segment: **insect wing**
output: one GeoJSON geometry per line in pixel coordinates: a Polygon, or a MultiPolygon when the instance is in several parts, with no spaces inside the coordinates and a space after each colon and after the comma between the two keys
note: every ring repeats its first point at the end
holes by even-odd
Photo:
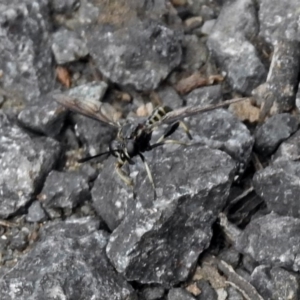
{"type": "Polygon", "coordinates": [[[201,113],[209,111],[227,106],[231,104],[232,104],[250,99],[251,98],[239,98],[228,100],[218,104],[206,106],[189,106],[170,111],[160,120],[156,122],[152,125],[149,127],[153,128],[162,124],[167,124],[175,122],[187,117],[193,116],[201,113]]]}
{"type": "Polygon", "coordinates": [[[101,122],[109,125],[113,127],[119,127],[115,120],[118,114],[114,108],[108,103],[103,103],[99,101],[87,100],[81,100],[62,94],[57,94],[52,96],[55,100],[55,101],[74,112],[76,112],[101,122]]]}

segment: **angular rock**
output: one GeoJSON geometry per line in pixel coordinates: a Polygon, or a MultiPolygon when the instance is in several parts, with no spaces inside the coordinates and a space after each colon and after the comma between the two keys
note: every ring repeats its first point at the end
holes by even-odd
{"type": "Polygon", "coordinates": [[[1,150],[0,161],[0,202],[1,204],[0,217],[5,218],[14,213],[19,209],[28,203],[41,187],[44,179],[49,172],[53,167],[60,154],[60,146],[58,142],[49,138],[39,137],[31,137],[20,128],[8,121],[4,114],[0,114],[0,146],[1,150]]]}
{"type": "Polygon", "coordinates": [[[165,289],[163,287],[157,286],[150,286],[145,288],[144,288],[141,293],[141,296],[143,300],[157,300],[162,299],[165,293],[165,289]]]}
{"type": "Polygon", "coordinates": [[[298,128],[298,119],[295,117],[287,113],[279,114],[274,116],[270,118],[262,125],[258,128],[255,134],[255,148],[257,152],[265,156],[268,156],[274,152],[280,143],[291,136],[298,128]]]}
{"type": "Polygon", "coordinates": [[[62,297],[66,299],[82,299],[109,300],[134,299],[134,293],[132,287],[125,281],[123,277],[116,272],[107,259],[105,252],[105,247],[109,237],[107,233],[103,231],[98,231],[99,223],[91,219],[79,219],[55,224],[46,229],[47,234],[42,233],[42,239],[38,241],[34,248],[22,258],[15,267],[6,273],[0,280],[0,298],[4,300],[11,300],[16,299],[25,300],[42,299],[62,297]]]}
{"type": "Polygon", "coordinates": [[[295,217],[300,217],[300,205],[299,201],[300,185],[299,177],[300,171],[300,161],[278,160],[277,162],[256,173],[253,179],[253,185],[256,192],[266,203],[269,210],[278,213],[279,215],[295,217]]]}
{"type": "Polygon", "coordinates": [[[300,219],[288,217],[279,216],[274,213],[252,220],[249,224],[237,238],[235,244],[236,249],[241,252],[249,255],[254,259],[261,264],[280,267],[297,272],[300,270],[300,237],[298,233],[300,229],[300,219]]]}
{"type": "Polygon", "coordinates": [[[168,294],[168,300],[195,300],[195,298],[189,293],[183,289],[181,288],[174,288],[170,290],[168,294]]]}
{"type": "MultiPolygon", "coordinates": [[[[161,148],[149,153],[154,158],[147,157],[153,176],[156,185],[157,199],[154,199],[153,190],[146,173],[142,165],[138,175],[135,190],[136,199],[125,202],[126,209],[125,218],[112,234],[107,249],[107,253],[117,270],[125,275],[127,279],[145,283],[159,283],[167,286],[175,284],[186,279],[195,265],[199,255],[209,244],[212,235],[211,226],[216,219],[218,214],[224,205],[235,173],[235,163],[229,156],[222,152],[195,145],[185,148],[179,148],[169,153],[165,152],[161,148]]],[[[110,182],[108,187],[108,182],[102,181],[102,193],[105,194],[117,188],[115,182],[110,182]]],[[[110,192],[109,197],[113,199],[120,199],[125,200],[126,194],[124,193],[122,198],[119,190],[119,196],[110,192]]]]}
{"type": "Polygon", "coordinates": [[[248,41],[257,34],[258,28],[258,23],[256,19],[256,11],[254,2],[251,0],[238,0],[230,3],[223,6],[213,30],[208,39],[208,46],[215,56],[221,68],[227,72],[227,78],[233,89],[245,94],[251,94],[252,90],[265,80],[266,76],[266,71],[256,52],[255,47],[248,41]]]}
{"type": "Polygon", "coordinates": [[[182,107],[183,101],[174,88],[170,86],[160,86],[157,91],[158,96],[159,96],[162,101],[163,105],[165,105],[171,107],[172,109],[176,109],[177,108],[182,107]]]}
{"type": "Polygon", "coordinates": [[[39,201],[34,201],[30,206],[28,210],[28,215],[27,213],[26,218],[27,222],[42,222],[46,220],[47,218],[46,214],[39,201]]]}
{"type": "Polygon", "coordinates": [[[201,279],[202,280],[197,281],[197,286],[201,291],[200,295],[198,295],[196,299],[199,300],[217,300],[218,298],[218,296],[216,292],[209,283],[205,280],[201,279]]]}
{"type": "Polygon", "coordinates": [[[298,22],[299,20],[299,4],[298,0],[291,0],[287,2],[283,2],[279,0],[264,0],[259,2],[258,17],[259,15],[260,32],[259,34],[268,42],[274,45],[283,38],[290,40],[296,40],[300,41],[300,35],[298,22]]]}
{"type": "Polygon", "coordinates": [[[0,78],[0,82],[4,89],[14,94],[18,94],[28,102],[34,102],[38,100],[41,94],[45,94],[53,88],[54,76],[54,72],[51,71],[52,67],[52,60],[50,46],[49,48],[51,26],[49,20],[49,9],[48,0],[35,1],[27,0],[15,0],[13,1],[8,1],[1,6],[0,11],[0,29],[1,33],[0,56],[0,68],[4,75],[0,78]]]}
{"type": "Polygon", "coordinates": [[[70,210],[82,203],[86,200],[90,198],[89,186],[87,177],[79,173],[71,172],[66,173],[66,172],[51,171],[46,180],[43,188],[39,197],[41,200],[44,208],[50,215],[51,213],[48,209],[66,209],[70,210]]]}
{"type": "Polygon", "coordinates": [[[262,122],[266,115],[272,115],[290,111],[295,108],[296,102],[296,94],[298,89],[300,64],[300,41],[280,40],[274,47],[274,51],[266,83],[262,84],[253,91],[253,94],[261,107],[260,117],[262,122]]]}
{"type": "Polygon", "coordinates": [[[238,290],[231,286],[229,286],[227,290],[228,292],[228,300],[244,300],[244,298],[240,292],[238,290]]]}
{"type": "Polygon", "coordinates": [[[77,33],[64,29],[57,31],[53,36],[53,40],[51,48],[54,55],[55,59],[58,64],[63,64],[78,60],[85,57],[89,54],[86,43],[77,33]]]}
{"type": "Polygon", "coordinates": [[[24,126],[36,132],[44,134],[51,137],[54,137],[58,135],[63,126],[63,121],[67,113],[68,112],[64,109],[56,102],[50,97],[46,96],[44,101],[44,98],[36,104],[27,106],[26,108],[19,113],[18,118],[19,122],[24,126]]]}
{"type": "Polygon", "coordinates": [[[138,21],[133,22],[128,27],[122,28],[114,32],[101,32],[100,27],[95,27],[93,31],[89,32],[87,38],[89,50],[102,74],[117,84],[124,86],[133,86],[136,90],[144,91],[156,89],[161,81],[165,79],[168,75],[181,62],[181,46],[179,40],[180,38],[177,33],[153,20],[144,22],[138,21]]]}
{"type": "MultiPolygon", "coordinates": [[[[51,7],[54,13],[58,13],[67,15],[71,13],[80,5],[80,1],[78,0],[52,0],[50,1],[51,7]]],[[[85,0],[84,2],[86,2],[85,0]]]]}
{"type": "Polygon", "coordinates": [[[262,265],[257,267],[251,275],[251,283],[265,300],[280,299],[298,299],[300,294],[299,278],[298,274],[287,271],[282,268],[276,267],[272,268],[272,267],[262,265]]]}

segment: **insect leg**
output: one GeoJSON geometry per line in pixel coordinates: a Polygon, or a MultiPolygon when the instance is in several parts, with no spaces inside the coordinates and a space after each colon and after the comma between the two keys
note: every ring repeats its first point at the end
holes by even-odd
{"type": "Polygon", "coordinates": [[[186,143],[182,141],[177,140],[173,140],[169,139],[170,140],[164,140],[160,142],[158,142],[150,146],[151,150],[157,147],[167,144],[175,144],[179,145],[188,146],[191,144],[187,143],[186,143]]]}
{"type": "Polygon", "coordinates": [[[154,194],[154,198],[157,198],[155,186],[151,171],[147,162],[146,161],[144,156],[140,153],[139,154],[139,155],[144,164],[147,174],[148,177],[153,188],[154,194]]]}
{"type": "Polygon", "coordinates": [[[133,181],[128,175],[122,168],[126,162],[122,162],[118,161],[115,166],[115,169],[118,175],[123,181],[124,182],[129,186],[133,187],[133,181]]]}

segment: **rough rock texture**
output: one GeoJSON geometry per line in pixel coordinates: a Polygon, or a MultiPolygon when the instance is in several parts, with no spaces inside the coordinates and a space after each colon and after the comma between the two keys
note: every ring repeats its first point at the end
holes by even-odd
{"type": "Polygon", "coordinates": [[[264,199],[269,209],[283,216],[300,217],[300,205],[299,201],[300,185],[299,177],[300,173],[300,161],[283,160],[279,160],[271,165],[256,173],[253,179],[253,185],[257,194],[264,199]]]}
{"type": "Polygon", "coordinates": [[[299,22],[299,4],[298,0],[291,0],[287,2],[283,2],[279,0],[263,0],[259,2],[259,9],[260,35],[268,42],[274,45],[280,40],[284,38],[290,40],[296,40],[300,41],[299,22]]]}
{"type": "Polygon", "coordinates": [[[290,135],[294,133],[298,128],[298,121],[297,117],[295,117],[287,113],[283,114],[279,114],[274,116],[269,119],[262,125],[258,128],[255,134],[255,148],[257,152],[265,156],[267,156],[273,153],[281,142],[290,137],[290,135]]]}
{"type": "Polygon", "coordinates": [[[113,32],[108,32],[104,33],[97,27],[87,37],[89,50],[95,61],[100,71],[108,78],[115,83],[125,86],[129,85],[140,91],[156,89],[160,82],[167,77],[170,72],[181,62],[181,47],[178,36],[170,29],[154,21],[135,22],[128,27],[123,28],[113,32]]]}
{"type": "Polygon", "coordinates": [[[171,289],[168,294],[168,300],[194,300],[195,298],[189,293],[183,289],[181,288],[173,288],[175,289],[171,289]]]}
{"type": "Polygon", "coordinates": [[[67,113],[68,112],[64,109],[49,96],[46,96],[45,99],[41,99],[37,104],[29,105],[19,113],[18,118],[19,122],[24,126],[38,133],[41,133],[51,137],[54,137],[58,135],[63,126],[63,122],[67,113]]]}
{"type": "Polygon", "coordinates": [[[66,172],[51,171],[46,180],[43,188],[39,197],[46,211],[50,214],[49,209],[66,209],[70,210],[82,203],[90,198],[90,195],[88,182],[88,178],[82,174],[73,172],[65,173],[66,172]]]}
{"type": "Polygon", "coordinates": [[[292,217],[284,217],[273,214],[268,214],[270,215],[263,216],[251,221],[249,224],[237,239],[235,245],[238,251],[249,255],[261,264],[264,264],[272,266],[279,266],[292,271],[298,272],[300,269],[300,259],[299,255],[300,251],[300,238],[297,233],[300,229],[300,220],[292,217]]]}
{"type": "Polygon", "coordinates": [[[300,294],[299,277],[297,274],[287,271],[282,268],[276,267],[272,268],[268,266],[260,265],[262,266],[257,267],[251,275],[251,282],[260,294],[265,300],[280,299],[298,299],[300,294]]]}
{"type": "Polygon", "coordinates": [[[0,114],[0,145],[1,150],[0,159],[0,201],[1,205],[0,216],[5,218],[27,204],[32,198],[41,186],[43,180],[52,168],[60,153],[60,147],[58,142],[49,138],[39,137],[35,137],[31,138],[28,134],[19,127],[11,123],[4,114],[0,114]]]}
{"type": "Polygon", "coordinates": [[[0,68],[3,72],[3,76],[0,77],[0,81],[3,86],[9,93],[18,94],[27,101],[32,102],[37,101],[41,94],[48,92],[53,87],[54,81],[54,72],[50,72],[52,65],[51,50],[49,46],[50,36],[49,31],[51,26],[49,22],[49,15],[48,0],[35,1],[27,0],[3,1],[0,10],[0,29],[1,33],[0,54],[0,68]]]}
{"type": "Polygon", "coordinates": [[[255,47],[248,41],[252,35],[256,35],[258,29],[257,24],[255,6],[253,0],[237,0],[239,1],[230,2],[223,6],[212,33],[209,35],[208,46],[215,56],[222,69],[226,71],[228,80],[233,89],[246,94],[250,94],[255,87],[262,83],[266,76],[266,71],[264,66],[257,55],[255,47]]]}
{"type": "Polygon", "coordinates": [[[133,289],[124,279],[119,273],[118,275],[107,259],[105,252],[105,247],[109,237],[107,233],[103,231],[98,231],[99,224],[96,220],[90,219],[77,219],[69,221],[53,224],[46,228],[44,233],[41,239],[30,252],[26,254],[20,262],[0,279],[0,298],[3,300],[9,300],[18,299],[22,300],[45,299],[57,299],[57,297],[68,299],[77,299],[88,300],[92,299],[99,300],[114,300],[133,299],[133,289]]]}
{"type": "Polygon", "coordinates": [[[28,210],[28,215],[27,213],[26,220],[29,222],[42,222],[46,220],[47,218],[47,217],[44,210],[41,205],[40,202],[36,201],[34,201],[30,206],[28,210]]]}
{"type": "MultiPolygon", "coordinates": [[[[184,149],[178,149],[168,155],[160,149],[152,151],[154,156],[150,164],[156,186],[158,198],[153,200],[153,190],[146,175],[146,171],[142,169],[138,175],[135,189],[136,199],[127,202],[127,209],[125,219],[112,233],[107,249],[107,253],[117,270],[125,275],[128,280],[135,280],[145,283],[160,283],[168,286],[179,282],[187,278],[194,266],[200,253],[208,246],[211,236],[211,226],[219,212],[225,203],[233,177],[235,169],[235,163],[224,153],[217,150],[213,150],[195,145],[184,149]]],[[[114,184],[110,187],[106,187],[107,191],[116,188],[114,184]]],[[[108,183],[102,182],[102,191],[107,194],[103,189],[108,183]]]]}

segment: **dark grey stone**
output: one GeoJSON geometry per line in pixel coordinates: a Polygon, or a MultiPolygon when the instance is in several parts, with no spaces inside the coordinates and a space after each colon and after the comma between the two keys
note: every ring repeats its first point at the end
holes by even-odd
{"type": "Polygon", "coordinates": [[[19,209],[27,204],[34,196],[41,187],[44,179],[52,168],[59,157],[60,153],[60,146],[58,142],[50,138],[40,137],[31,137],[20,128],[10,122],[4,114],[0,114],[0,170],[0,199],[1,207],[0,216],[5,218],[14,213],[19,209]]]}
{"type": "MultiPolygon", "coordinates": [[[[78,0],[50,0],[50,4],[53,12],[56,13],[65,14],[67,15],[73,12],[74,12],[74,10],[78,8],[80,4],[80,1],[78,0]]],[[[83,3],[87,2],[88,1],[83,1],[83,3]]]]}
{"type": "Polygon", "coordinates": [[[54,137],[58,135],[62,128],[64,119],[66,115],[67,111],[64,109],[49,96],[46,96],[45,99],[41,99],[37,104],[27,106],[26,108],[19,113],[18,118],[19,122],[24,126],[36,132],[44,134],[51,137],[54,137]]]}
{"type": "Polygon", "coordinates": [[[185,96],[184,98],[186,101],[188,106],[194,106],[202,104],[205,105],[216,104],[222,101],[223,97],[222,93],[222,89],[221,85],[215,85],[211,86],[203,87],[195,89],[185,96]]]}
{"type": "Polygon", "coordinates": [[[88,178],[80,173],[51,171],[46,180],[43,188],[40,195],[39,195],[42,200],[43,206],[46,211],[51,214],[47,209],[72,209],[90,198],[90,195],[88,182],[88,178]]]}
{"type": "Polygon", "coordinates": [[[29,222],[42,222],[46,220],[47,218],[46,214],[39,201],[34,201],[30,206],[28,210],[28,214],[26,216],[26,220],[29,222]]]}
{"type": "Polygon", "coordinates": [[[141,293],[141,296],[143,300],[158,300],[163,299],[164,293],[165,295],[165,290],[163,287],[159,286],[151,286],[144,288],[141,293]]]}
{"type": "Polygon", "coordinates": [[[298,128],[298,119],[295,117],[287,113],[279,114],[274,116],[270,118],[262,125],[258,128],[255,134],[255,148],[257,152],[265,156],[268,156],[274,152],[281,142],[290,137],[298,128]]]}
{"type": "Polygon", "coordinates": [[[28,244],[28,233],[21,230],[15,235],[14,235],[10,241],[9,248],[13,250],[23,251],[27,246],[28,244]]]}
{"type": "Polygon", "coordinates": [[[291,0],[287,2],[284,2],[280,0],[265,0],[258,2],[259,6],[258,15],[259,16],[260,32],[259,34],[268,42],[274,45],[283,38],[290,40],[296,40],[300,41],[300,35],[298,22],[299,18],[299,4],[298,0],[291,0]]]}
{"type": "Polygon", "coordinates": [[[170,290],[168,294],[168,300],[195,300],[195,298],[189,293],[185,290],[181,288],[174,288],[170,290]]]}
{"type": "Polygon", "coordinates": [[[256,18],[256,9],[253,0],[237,0],[237,1],[226,3],[222,8],[219,16],[211,34],[208,39],[208,47],[213,53],[222,69],[227,72],[227,78],[233,89],[246,94],[251,94],[252,90],[265,80],[266,76],[266,71],[264,66],[257,55],[255,47],[248,41],[257,34],[258,28],[258,22],[256,18]]]}
{"type": "Polygon", "coordinates": [[[272,266],[280,266],[284,268],[298,272],[300,269],[300,261],[299,257],[300,249],[300,238],[299,234],[300,226],[300,219],[289,217],[283,217],[272,213],[268,215],[252,220],[236,240],[235,245],[238,251],[249,255],[254,259],[261,264],[264,264],[272,266]]]}
{"type": "Polygon", "coordinates": [[[165,105],[171,107],[172,109],[176,109],[177,108],[182,107],[183,102],[182,98],[181,98],[173,87],[161,85],[158,89],[157,92],[158,95],[162,101],[162,105],[165,105]]]}
{"type": "Polygon", "coordinates": [[[38,100],[41,94],[49,92],[53,87],[55,81],[54,72],[52,71],[52,61],[50,45],[50,34],[51,26],[49,20],[49,6],[48,0],[34,1],[26,0],[1,1],[0,16],[1,44],[0,45],[0,70],[2,70],[4,75],[0,79],[1,86],[7,91],[19,95],[27,101],[32,103],[38,100]]]}
{"type": "Polygon", "coordinates": [[[244,298],[240,292],[236,289],[230,286],[229,286],[227,290],[228,294],[228,298],[226,299],[231,300],[244,300],[244,298]]]}
{"type": "Polygon", "coordinates": [[[51,46],[55,59],[58,64],[63,64],[78,60],[85,57],[89,54],[86,43],[76,32],[71,31],[64,29],[62,29],[53,34],[52,42],[52,46],[51,46]]]}
{"type": "Polygon", "coordinates": [[[158,197],[154,200],[153,189],[142,165],[137,166],[139,173],[136,180],[135,191],[135,199],[128,198],[129,192],[120,186],[116,180],[108,176],[105,168],[97,180],[95,186],[102,191],[102,197],[95,199],[95,194],[93,194],[95,208],[104,220],[108,220],[110,224],[114,221],[114,225],[121,223],[114,231],[107,247],[107,253],[117,270],[125,275],[127,279],[147,283],[159,283],[167,286],[175,284],[185,280],[193,269],[201,252],[208,246],[212,235],[211,227],[226,201],[235,171],[235,162],[223,152],[195,145],[185,148],[180,147],[169,152],[158,149],[151,151],[147,157],[155,183],[158,197]],[[108,219],[107,211],[116,216],[115,220],[108,219]],[[123,213],[124,217],[122,223],[120,217],[123,213]],[[118,199],[118,204],[112,199],[118,199]],[[105,206],[111,208],[106,210],[105,206]]]}
{"type": "Polygon", "coordinates": [[[118,30],[114,32],[101,32],[100,28],[96,26],[93,31],[88,32],[87,38],[89,50],[101,72],[112,81],[123,86],[132,86],[136,89],[142,91],[155,89],[181,61],[181,46],[179,40],[179,34],[153,20],[143,22],[139,21],[131,22],[129,26],[118,30]]]}
{"type": "Polygon", "coordinates": [[[53,224],[42,233],[42,237],[37,243],[34,248],[21,259],[14,268],[7,272],[0,280],[0,298],[3,300],[9,300],[18,299],[22,300],[45,299],[56,299],[58,297],[87,300],[93,299],[98,300],[110,300],[133,299],[134,294],[131,286],[125,281],[123,277],[116,272],[109,262],[105,253],[105,249],[109,236],[105,231],[98,231],[98,223],[91,219],[80,219],[53,224]]]}
{"type": "Polygon", "coordinates": [[[288,112],[295,108],[296,100],[296,94],[298,89],[300,64],[300,42],[287,40],[282,39],[275,45],[271,63],[266,83],[263,84],[256,88],[253,92],[257,102],[261,104],[261,117],[262,119],[267,115],[272,115],[284,112],[288,112]]]}
{"type": "Polygon", "coordinates": [[[216,300],[218,299],[218,295],[217,293],[207,281],[202,279],[203,280],[197,281],[197,286],[201,291],[201,293],[195,298],[198,300],[216,300]]]}
{"type": "Polygon", "coordinates": [[[224,249],[218,256],[219,259],[223,260],[233,267],[234,268],[236,268],[238,266],[241,257],[239,252],[232,248],[228,249],[224,249]]]}
{"type": "Polygon", "coordinates": [[[253,185],[256,192],[266,203],[269,210],[273,211],[283,216],[300,217],[300,205],[299,201],[300,187],[299,175],[300,177],[300,162],[287,160],[278,160],[273,164],[258,172],[254,176],[253,181],[253,185]]]}
{"type": "Polygon", "coordinates": [[[277,267],[272,268],[272,267],[262,265],[257,267],[254,271],[251,276],[251,283],[265,300],[282,299],[299,299],[300,292],[299,281],[299,275],[295,273],[290,272],[281,268],[277,267]]]}

